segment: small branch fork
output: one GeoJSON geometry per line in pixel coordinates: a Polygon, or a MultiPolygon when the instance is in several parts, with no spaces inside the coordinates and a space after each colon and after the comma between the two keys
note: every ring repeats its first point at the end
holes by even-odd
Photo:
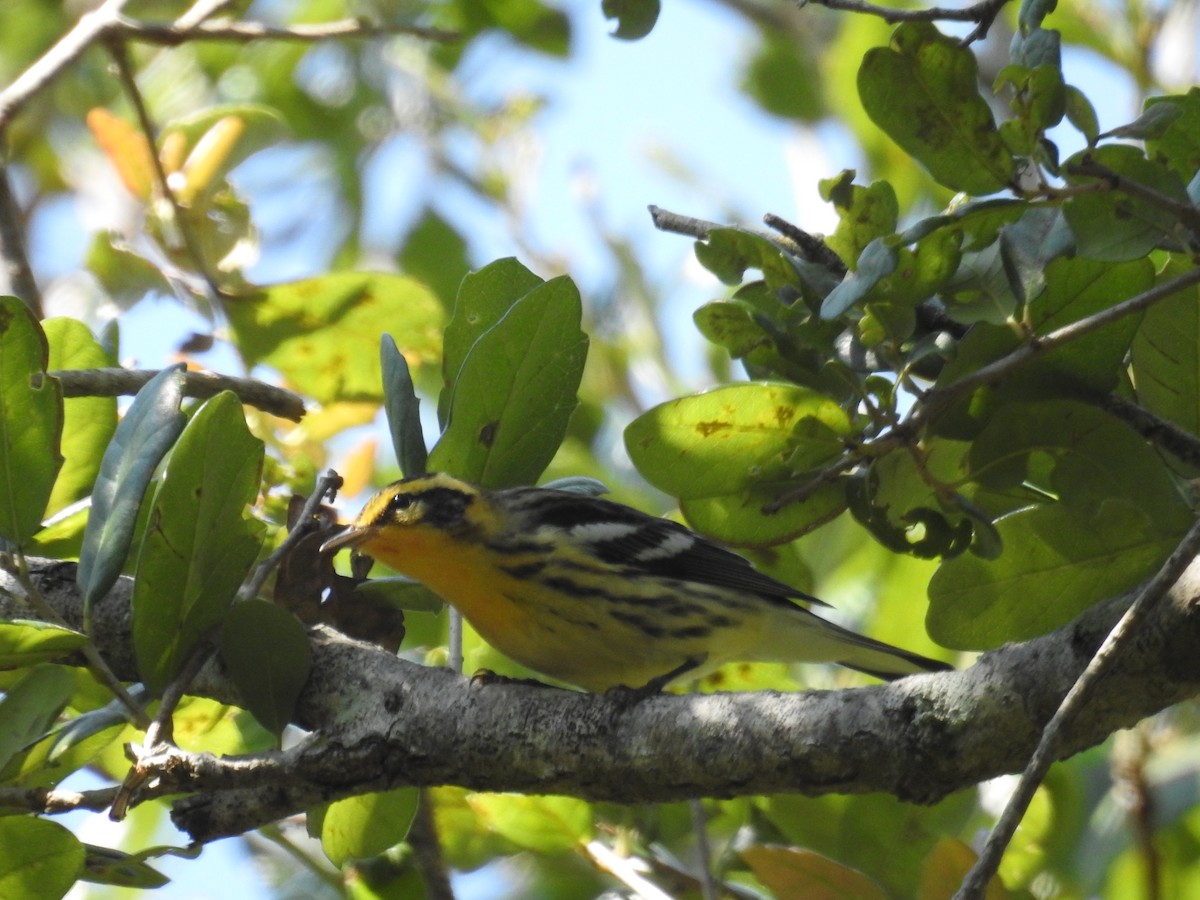
{"type": "Polygon", "coordinates": [[[985,37],[1000,11],[1010,0],[985,0],[963,8],[950,8],[934,7],[911,9],[903,9],[883,6],[861,0],[799,0],[798,6],[816,5],[836,10],[876,16],[891,24],[913,21],[954,21],[975,22],[977,26],[964,40],[965,45],[985,37]]]}
{"type": "Polygon", "coordinates": [[[226,3],[200,0],[173,23],[151,23],[125,17],[124,10],[131,0],[107,0],[97,8],[81,17],[72,29],[0,93],[0,133],[4,130],[18,112],[38,93],[50,84],[90,47],[104,43],[139,42],[173,47],[194,40],[222,41],[243,43],[263,39],[311,42],[335,39],[368,38],[397,35],[409,35],[431,41],[448,42],[457,39],[456,33],[402,24],[376,23],[361,19],[347,19],[331,22],[278,28],[251,22],[208,22],[226,3]]]}

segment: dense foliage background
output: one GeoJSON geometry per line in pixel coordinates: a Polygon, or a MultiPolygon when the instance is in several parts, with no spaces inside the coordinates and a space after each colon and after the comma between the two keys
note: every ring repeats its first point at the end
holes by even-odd
{"type": "MultiPolygon", "coordinates": [[[[592,83],[596,107],[571,108],[566,82],[605,27],[595,5],[503,2],[106,2],[96,6],[13,0],[0,10],[0,315],[0,525],[8,577],[0,642],[0,896],[110,895],[120,885],[197,884],[238,863],[227,842],[186,860],[188,835],[168,829],[162,750],[240,758],[299,740],[297,705],[323,676],[302,623],[325,622],[420,662],[447,662],[447,616],[425,590],[382,580],[363,591],[314,555],[333,515],[293,497],[327,498],[323,470],[337,467],[342,513],[402,471],[443,470],[493,487],[589,474],[636,507],[672,515],[745,552],[774,575],[832,600],[847,624],[903,647],[968,665],[974,653],[1045,635],[1150,577],[1184,541],[1195,519],[1192,480],[1200,463],[1200,93],[1193,89],[1196,4],[984,2],[952,11],[733,1],[708,10],[731,29],[727,94],[764,112],[743,120],[786,143],[799,161],[770,209],[747,208],[741,185],[762,182],[734,132],[720,172],[689,169],[696,132],[673,134],[654,166],[610,169],[603,128],[569,199],[545,191],[557,135],[637,115],[628,96],[592,83]],[[96,841],[86,812],[115,805],[125,824],[96,841]],[[1132,110],[1113,108],[1110,84],[1129,94],[1132,110]],[[78,570],[47,568],[34,557],[79,561],[78,570]]],[[[726,785],[722,800],[633,805],[593,801],[586,785],[567,796],[485,793],[392,771],[386,784],[346,781],[240,838],[266,874],[245,896],[600,896],[949,897],[960,883],[1012,786],[1002,778],[918,807],[887,794],[761,795],[726,785]]],[[[987,897],[1184,896],[1196,889],[1200,843],[1194,709],[1177,705],[1050,770],[1022,821],[987,897]]],[[[673,5],[605,0],[601,8],[630,62],[626,93],[672,77],[652,51],[680,38],[673,5]]],[[[866,682],[852,672],[738,665],[707,679],[700,691],[846,687],[866,682]]],[[[466,630],[463,666],[523,674],[466,630]]],[[[674,103],[703,112],[718,99],[682,79],[674,103]]],[[[1062,695],[1027,698],[1035,734],[1062,695]]],[[[346,685],[347,708],[388,702],[346,685]]],[[[947,706],[966,711],[980,698],[964,689],[947,706]]],[[[927,688],[952,696],[954,673],[927,688]]]]}

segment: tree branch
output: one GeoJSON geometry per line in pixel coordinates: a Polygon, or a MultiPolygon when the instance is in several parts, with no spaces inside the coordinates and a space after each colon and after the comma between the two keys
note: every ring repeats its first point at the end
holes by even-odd
{"type": "MultiPolygon", "coordinates": [[[[188,371],[184,373],[184,392],[186,396],[201,399],[209,398],[224,390],[232,391],[243,403],[273,415],[299,422],[305,414],[304,399],[291,391],[252,379],[239,378],[208,372],[188,371]]],[[[116,367],[112,368],[70,370],[55,370],[47,373],[60,381],[64,397],[135,395],[151,378],[158,374],[157,370],[134,370],[116,367]]]]}
{"type": "MultiPolygon", "coordinates": [[[[406,785],[456,784],[479,790],[569,794],[595,800],[638,803],[777,792],[818,794],[882,791],[925,804],[988,778],[1024,769],[1044,727],[1130,600],[1126,597],[1103,603],[1051,635],[991,652],[966,671],[922,676],[849,691],[656,696],[631,707],[606,696],[512,685],[477,685],[446,670],[419,666],[326,629],[313,630],[313,673],[300,698],[294,721],[320,737],[281,752],[222,759],[172,748],[141,764],[154,764],[161,776],[138,799],[173,793],[191,794],[174,804],[174,821],[201,843],[245,831],[327,800],[406,785]]],[[[1194,564],[1107,671],[1094,698],[1063,734],[1054,755],[1061,759],[1104,740],[1110,733],[1200,692],[1200,615],[1193,607],[1200,594],[1200,564],[1194,564]]],[[[136,673],[129,637],[131,579],[124,579],[94,611],[94,637],[119,676],[134,680],[136,673]]],[[[73,624],[82,616],[72,564],[38,560],[33,571],[47,599],[73,624]]],[[[193,692],[236,704],[237,693],[215,662],[199,672],[193,692]]],[[[0,617],[14,614],[0,598],[0,617]]]]}

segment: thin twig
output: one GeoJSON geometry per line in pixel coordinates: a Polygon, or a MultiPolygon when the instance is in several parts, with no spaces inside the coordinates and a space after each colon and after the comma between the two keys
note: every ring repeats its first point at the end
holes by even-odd
{"type": "Polygon", "coordinates": [[[174,229],[181,239],[189,257],[208,289],[210,305],[219,306],[222,298],[228,296],[213,273],[201,246],[192,230],[187,211],[170,186],[169,179],[159,155],[155,150],[157,143],[157,130],[151,118],[139,88],[124,44],[109,37],[108,47],[117,69],[121,83],[134,109],[139,125],[150,149],[148,154],[155,177],[157,190],[167,201],[174,229]]]}
{"type": "Polygon", "coordinates": [[[452,42],[461,39],[460,33],[440,29],[394,23],[375,23],[360,19],[346,19],[329,22],[275,27],[256,22],[207,22],[189,24],[179,21],[169,24],[140,21],[124,18],[113,26],[109,32],[126,40],[165,46],[174,46],[193,41],[213,41],[244,43],[265,39],[292,42],[316,42],[334,39],[362,39],[406,35],[437,42],[452,42]]]}
{"type": "Polygon", "coordinates": [[[444,859],[433,813],[433,796],[426,790],[422,789],[414,818],[409,830],[407,840],[413,851],[417,867],[424,883],[426,900],[456,900],[444,859]]]}
{"type": "Polygon", "coordinates": [[[118,789],[114,787],[103,788],[86,791],[78,791],[41,787],[32,788],[14,787],[2,787],[0,791],[0,807],[6,808],[23,809],[36,814],[55,814],[81,810],[101,811],[108,808],[116,795],[118,789]]]}
{"type": "Polygon", "coordinates": [[[294,525],[278,548],[259,564],[253,575],[240,589],[238,595],[241,600],[251,599],[257,596],[268,576],[293,549],[317,524],[316,514],[320,506],[327,498],[332,502],[343,483],[342,477],[331,469],[318,478],[313,492],[306,500],[294,525]]]}
{"type": "Polygon", "coordinates": [[[4,130],[15,115],[38,93],[45,88],[120,20],[123,9],[131,0],[107,0],[100,7],[81,16],[73,28],[23,72],[6,88],[0,92],[0,133],[4,130]]]}
{"type": "Polygon", "coordinates": [[[1140,199],[1167,212],[1188,229],[1192,237],[1191,246],[1194,250],[1198,239],[1200,239],[1200,209],[1190,203],[1174,198],[1138,181],[1129,178],[1086,154],[1078,161],[1065,167],[1067,174],[1098,178],[1112,189],[1140,199]]]}
{"type": "Polygon", "coordinates": [[[0,293],[9,293],[20,298],[39,320],[43,317],[41,295],[26,253],[22,215],[10,183],[7,166],[0,157],[0,293]]]}
{"type": "Polygon", "coordinates": [[[800,6],[812,5],[825,7],[834,10],[878,16],[891,25],[908,21],[964,21],[990,25],[1000,10],[1010,0],[983,0],[971,6],[960,8],[929,7],[916,9],[887,7],[860,0],[801,0],[800,6]]]}
{"type": "Polygon", "coordinates": [[[782,494],[762,509],[765,514],[773,514],[789,504],[805,499],[824,483],[851,468],[863,459],[878,457],[914,440],[922,427],[954,401],[981,387],[995,382],[1053,349],[1071,342],[1124,317],[1144,310],[1187,288],[1200,283],[1200,266],[1118,304],[1071,323],[1042,336],[1036,336],[1007,355],[947,385],[928,391],[920,404],[901,422],[882,436],[863,443],[800,487],[782,494]]]}
{"type": "MultiPolygon", "coordinates": [[[[304,399],[291,391],[252,379],[239,378],[208,372],[187,371],[183,373],[185,396],[204,400],[226,390],[231,391],[245,404],[273,415],[299,422],[305,414],[304,399]]],[[[109,396],[134,395],[157,374],[158,370],[136,370],[113,367],[109,368],[69,370],[55,370],[47,373],[61,382],[64,397],[109,396]]]]}
{"type": "Polygon", "coordinates": [[[1055,758],[1060,735],[1081,709],[1129,635],[1133,634],[1155,605],[1160,602],[1200,552],[1200,520],[1196,520],[1158,572],[1142,588],[1133,603],[1104,639],[1086,668],[1073,685],[1042,732],[1038,745],[1028,763],[1018,785],[986,843],[985,847],[955,896],[955,900],[976,900],[983,897],[988,883],[997,870],[1002,856],[1048,768],[1055,758]]]}
{"type": "Polygon", "coordinates": [[[1177,425],[1154,414],[1138,404],[1117,394],[1107,394],[1094,399],[1095,405],[1129,425],[1143,437],[1190,465],[1200,467],[1200,438],[1177,425]]]}

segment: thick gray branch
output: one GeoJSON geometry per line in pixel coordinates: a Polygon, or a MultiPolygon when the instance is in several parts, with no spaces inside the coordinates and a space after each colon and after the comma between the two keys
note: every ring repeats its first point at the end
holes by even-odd
{"type": "MultiPolygon", "coordinates": [[[[295,722],[314,733],[313,740],[284,752],[230,760],[166,749],[153,761],[163,778],[154,793],[191,793],[175,805],[175,821],[199,841],[237,833],[327,799],[401,785],[456,784],[479,790],[569,794],[595,800],[647,802],[758,793],[886,792],[924,804],[999,774],[1020,771],[1035,747],[1040,731],[1127,603],[1118,597],[1046,637],[992,651],[966,671],[908,678],[894,683],[844,691],[661,696],[628,707],[609,697],[512,685],[476,685],[447,671],[420,667],[327,630],[313,632],[314,671],[301,697],[295,722]]],[[[1200,618],[1193,609],[1200,594],[1200,564],[1193,565],[1117,660],[1092,700],[1062,738],[1060,758],[1097,744],[1108,734],[1200,692],[1200,618]]],[[[135,678],[128,636],[128,579],[96,610],[97,640],[119,676],[135,678]]],[[[68,622],[80,618],[72,565],[47,563],[35,566],[35,577],[68,622]]],[[[193,692],[236,703],[236,692],[214,662],[194,681],[193,692]]],[[[0,598],[0,617],[14,614],[14,603],[0,598]]]]}

